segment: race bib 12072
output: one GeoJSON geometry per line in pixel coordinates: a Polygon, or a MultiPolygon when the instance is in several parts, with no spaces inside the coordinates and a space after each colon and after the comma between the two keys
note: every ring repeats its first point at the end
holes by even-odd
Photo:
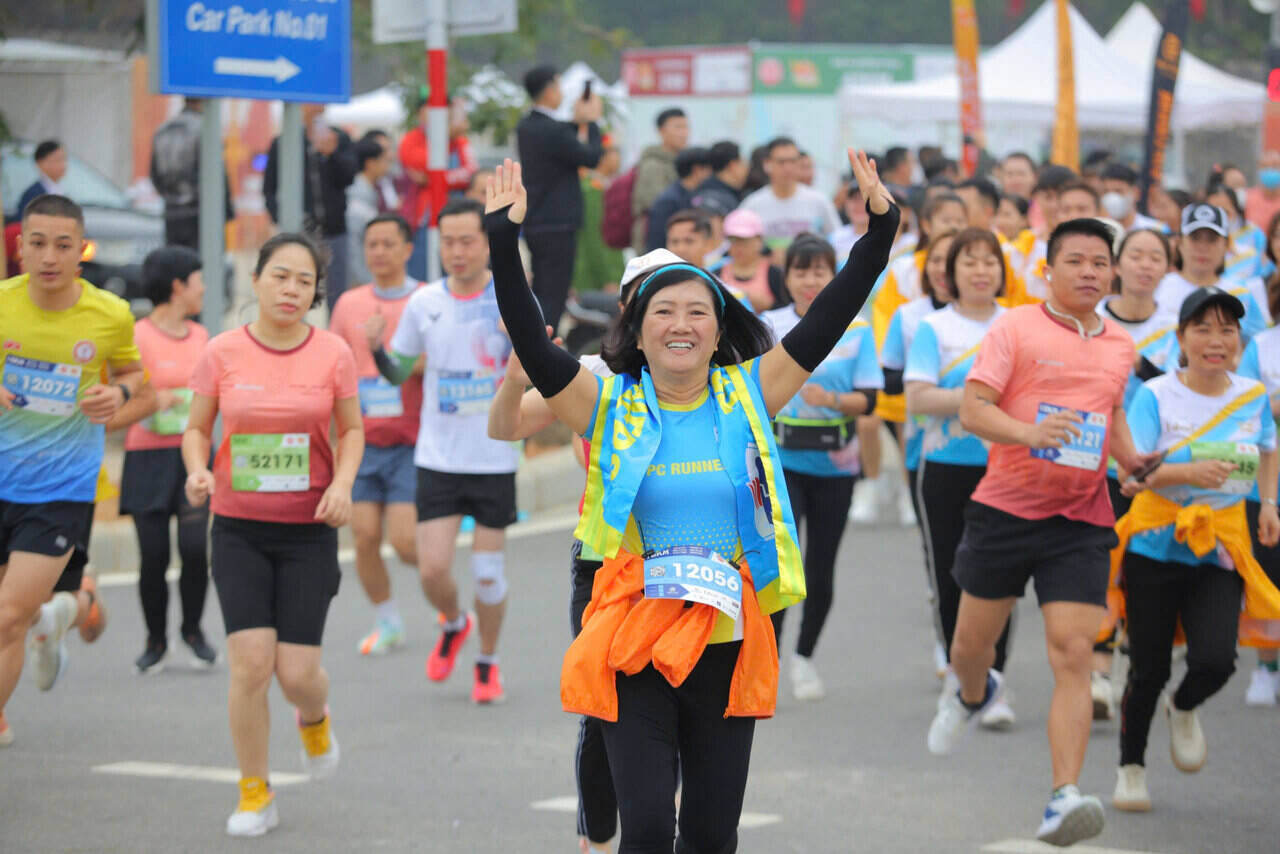
{"type": "Polygon", "coordinates": [[[81,366],[41,361],[9,354],[5,358],[3,369],[3,386],[14,394],[13,404],[29,411],[57,417],[66,417],[75,413],[81,375],[81,366]]]}
{"type": "Polygon", "coordinates": [[[1032,457],[1046,460],[1064,466],[1094,471],[1101,466],[1109,416],[1103,413],[1094,413],[1041,402],[1038,407],[1036,423],[1040,423],[1049,415],[1064,411],[1073,411],[1081,417],[1081,423],[1075,425],[1080,432],[1080,436],[1074,436],[1060,447],[1031,450],[1032,457]]]}
{"type": "Polygon", "coordinates": [[[236,491],[259,492],[299,492],[308,490],[310,486],[309,462],[310,436],[304,433],[288,434],[235,434],[230,437],[232,489],[236,491]]]}
{"type": "Polygon", "coordinates": [[[675,599],[710,605],[736,621],[740,612],[742,600],[742,581],[740,572],[714,551],[698,546],[678,546],[655,551],[645,558],[645,598],[675,599]]]}

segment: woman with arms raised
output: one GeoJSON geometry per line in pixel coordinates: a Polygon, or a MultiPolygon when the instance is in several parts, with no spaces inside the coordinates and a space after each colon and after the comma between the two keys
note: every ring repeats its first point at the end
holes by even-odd
{"type": "Polygon", "coordinates": [[[518,163],[500,166],[487,194],[486,219],[498,303],[516,353],[558,419],[591,441],[585,508],[576,535],[605,556],[580,633],[566,656],[560,689],[565,710],[601,718],[621,814],[621,854],[662,851],[703,852],[734,852],[755,720],[773,715],[779,667],[774,634],[766,615],[804,598],[804,580],[786,485],[768,421],[794,396],[844,333],[886,263],[899,215],[866,154],[850,152],[850,160],[871,215],[869,232],[850,252],[849,261],[793,330],[771,349],[767,329],[702,269],[685,263],[662,266],[642,279],[607,339],[604,357],[616,376],[600,379],[550,342],[523,274],[516,242],[527,205],[518,163]],[[678,824],[674,804],[678,767],[685,783],[678,824]]]}

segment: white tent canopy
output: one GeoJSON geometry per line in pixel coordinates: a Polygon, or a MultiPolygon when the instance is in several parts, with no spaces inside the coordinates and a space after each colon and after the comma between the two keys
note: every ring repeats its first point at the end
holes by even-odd
{"type": "Polygon", "coordinates": [[[400,127],[404,123],[406,109],[401,85],[393,83],[353,97],[347,103],[327,105],[323,115],[328,123],[344,127],[392,129],[400,127]]]}
{"type": "MultiPolygon", "coordinates": [[[[1012,34],[983,55],[978,66],[984,123],[992,125],[1051,128],[1057,99],[1056,26],[1055,3],[1048,0],[1012,34]]],[[[1152,55],[1140,66],[1113,50],[1074,8],[1070,7],[1078,125],[1084,128],[1140,133],[1146,128],[1152,55]]],[[[846,110],[853,116],[875,116],[896,121],[953,121],[958,114],[959,84],[955,74],[919,82],[870,86],[850,86],[841,91],[846,110]]],[[[1173,120],[1175,131],[1251,121],[1247,116],[1215,107],[1221,96],[1216,86],[1179,81],[1173,120]]]]}
{"type": "MultiPolygon", "coordinates": [[[[1183,48],[1175,91],[1175,114],[1184,103],[1196,112],[1203,123],[1215,122],[1223,124],[1257,124],[1261,122],[1266,93],[1264,85],[1231,75],[1198,58],[1183,48]]],[[[1144,3],[1135,2],[1106,36],[1105,43],[1114,51],[1145,70],[1141,91],[1148,91],[1151,80],[1152,62],[1162,29],[1160,22],[1144,3]]]]}

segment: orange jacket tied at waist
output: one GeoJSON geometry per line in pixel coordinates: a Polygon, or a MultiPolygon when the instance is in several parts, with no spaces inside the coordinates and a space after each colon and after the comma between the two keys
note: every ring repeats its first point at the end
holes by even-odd
{"type": "MultiPolygon", "coordinates": [[[[1108,618],[1099,637],[1105,638],[1125,612],[1124,594],[1119,585],[1122,562],[1130,537],[1141,532],[1170,525],[1175,525],[1175,540],[1186,544],[1197,557],[1203,557],[1221,543],[1244,582],[1244,601],[1240,622],[1240,644],[1271,648],[1280,647],[1280,624],[1270,622],[1280,620],[1280,593],[1253,556],[1244,500],[1219,511],[1202,504],[1179,505],[1148,489],[1136,496],[1128,513],[1115,524],[1120,543],[1111,553],[1111,579],[1108,594],[1108,618]]],[[[1205,571],[1225,571],[1208,565],[1205,571]]]]}
{"type": "MultiPolygon", "coordinates": [[[[710,605],[694,604],[688,608],[682,600],[644,599],[644,560],[633,554],[621,550],[615,558],[607,559],[595,575],[591,602],[584,611],[581,632],[566,652],[561,675],[561,697],[564,710],[613,722],[619,717],[615,674],[635,675],[651,663],[673,686],[679,687],[701,658],[719,613],[710,605]]],[[[725,717],[771,718],[775,710],[779,665],[773,625],[760,608],[747,564],[740,565],[743,585],[741,615],[743,640],[731,682],[725,717]]]]}

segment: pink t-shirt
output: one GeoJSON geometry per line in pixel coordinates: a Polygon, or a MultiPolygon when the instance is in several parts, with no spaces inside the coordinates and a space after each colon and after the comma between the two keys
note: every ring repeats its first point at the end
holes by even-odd
{"type": "MultiPolygon", "coordinates": [[[[134,337],[152,386],[157,390],[190,389],[191,375],[209,339],[208,332],[202,325],[190,320],[185,321],[186,333],[181,337],[175,337],[159,328],[147,317],[135,323],[134,337]]],[[[182,432],[161,434],[153,431],[153,426],[164,425],[161,429],[177,429],[185,419],[153,416],[130,426],[125,439],[125,449],[130,451],[181,447],[182,432]]]]}
{"type": "Polygon", "coordinates": [[[1253,187],[1246,192],[1245,219],[1249,222],[1266,231],[1273,217],[1280,212],[1280,196],[1268,198],[1261,187],[1253,187]]]}
{"type": "Polygon", "coordinates": [[[1112,526],[1115,521],[1106,486],[1106,469],[1114,409],[1122,405],[1125,388],[1136,355],[1131,337],[1116,324],[1106,319],[1103,333],[1088,339],[1053,319],[1042,305],[1026,305],[1006,312],[988,330],[967,380],[983,383],[1000,393],[999,408],[1017,420],[1035,424],[1040,403],[1105,415],[1106,431],[1098,467],[1092,470],[1071,467],[1033,456],[1027,446],[992,444],[986,473],[972,497],[976,501],[1025,519],[1041,519],[1057,515],[1101,526],[1112,526]]]}
{"type": "Polygon", "coordinates": [[[329,435],[335,401],[357,397],[355,361],[347,344],[331,332],[313,328],[304,342],[289,351],[272,350],[254,339],[245,325],[213,337],[196,366],[190,387],[198,394],[216,398],[223,421],[224,438],[214,461],[215,490],[211,501],[214,514],[253,520],[286,523],[315,523],[314,512],[333,475],[334,454],[329,435]],[[302,434],[308,438],[308,488],[274,492],[232,489],[232,443],[235,436],[302,434]]]}
{"type": "MultiPolygon", "coordinates": [[[[388,347],[412,292],[399,299],[387,299],[378,295],[371,283],[343,292],[336,305],[330,320],[330,330],[348,343],[354,356],[358,376],[364,385],[377,384],[379,375],[362,327],[366,319],[379,312],[388,317],[383,336],[384,347],[388,347]]],[[[366,412],[364,418],[365,438],[368,445],[383,447],[415,444],[417,440],[423,393],[421,376],[412,376],[399,387],[401,415],[391,417],[375,417],[366,412]]],[[[366,393],[362,391],[362,410],[364,406],[366,393]]]]}

